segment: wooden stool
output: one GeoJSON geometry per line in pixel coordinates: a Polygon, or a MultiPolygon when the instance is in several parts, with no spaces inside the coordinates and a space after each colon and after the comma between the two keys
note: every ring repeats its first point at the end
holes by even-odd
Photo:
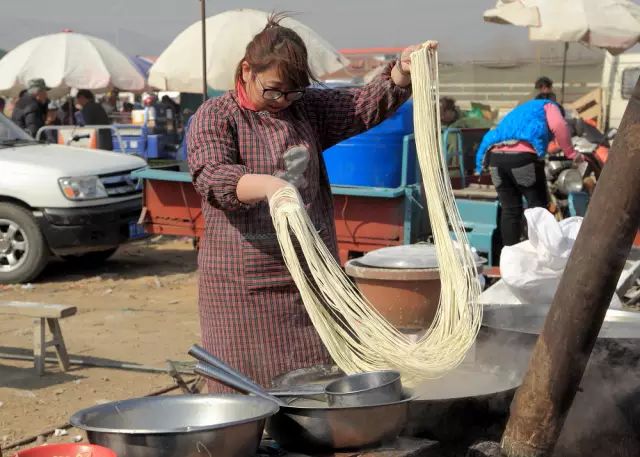
{"type": "Polygon", "coordinates": [[[45,366],[46,348],[52,346],[54,347],[61,370],[66,372],[69,368],[69,359],[59,323],[59,319],[65,318],[76,314],[77,308],[73,306],[10,301],[12,302],[0,302],[0,314],[11,314],[24,316],[35,317],[34,324],[33,349],[34,353],[34,367],[38,375],[42,376],[45,372],[45,366]],[[45,324],[45,320],[53,339],[46,341],[45,337],[46,333],[45,324]]]}

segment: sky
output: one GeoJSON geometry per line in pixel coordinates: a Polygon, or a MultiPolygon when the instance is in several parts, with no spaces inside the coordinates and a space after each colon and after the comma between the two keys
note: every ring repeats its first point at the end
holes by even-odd
{"type": "MultiPolygon", "coordinates": [[[[207,16],[238,7],[295,12],[296,18],[314,29],[337,48],[384,47],[398,47],[434,39],[440,41],[441,58],[454,61],[475,60],[510,60],[545,55],[560,56],[561,45],[530,44],[524,28],[483,23],[482,12],[495,5],[495,0],[280,0],[206,0],[207,16]]],[[[132,55],[159,55],[181,31],[200,18],[200,0],[0,0],[0,48],[10,49],[30,38],[67,29],[104,38],[126,53],[132,55]]],[[[580,46],[573,46],[569,58],[580,58],[584,53],[580,46]]]]}

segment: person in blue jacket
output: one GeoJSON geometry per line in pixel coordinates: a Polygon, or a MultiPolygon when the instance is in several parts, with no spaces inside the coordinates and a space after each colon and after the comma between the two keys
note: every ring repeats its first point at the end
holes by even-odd
{"type": "Polygon", "coordinates": [[[569,160],[577,156],[571,144],[570,130],[557,103],[549,99],[536,99],[517,106],[493,129],[484,136],[476,155],[476,172],[481,173],[483,169],[489,169],[493,183],[496,189],[501,207],[501,232],[503,245],[508,246],[518,243],[522,240],[523,196],[529,207],[548,207],[548,197],[543,159],[547,151],[550,141],[554,139],[569,160]]]}

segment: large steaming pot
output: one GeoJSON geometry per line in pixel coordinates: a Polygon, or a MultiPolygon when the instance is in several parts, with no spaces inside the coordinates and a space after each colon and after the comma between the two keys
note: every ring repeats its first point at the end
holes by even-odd
{"type": "MultiPolygon", "coordinates": [[[[529,355],[543,327],[550,306],[544,305],[485,305],[484,310],[482,328],[478,337],[476,357],[485,363],[494,364],[504,363],[505,356],[511,358],[515,353],[522,369],[528,365],[529,355]]],[[[609,309],[607,313],[595,347],[591,357],[591,363],[602,363],[608,366],[637,366],[640,359],[640,313],[628,311],[609,309]]]]}
{"type": "MultiPolygon", "coordinates": [[[[640,455],[640,313],[636,312],[610,309],[607,313],[578,392],[569,412],[554,455],[563,457],[594,456],[621,457],[640,455]]],[[[486,364],[517,363],[520,369],[526,370],[532,350],[543,327],[550,306],[532,305],[487,305],[485,309],[482,328],[477,340],[476,359],[486,364]]]]}

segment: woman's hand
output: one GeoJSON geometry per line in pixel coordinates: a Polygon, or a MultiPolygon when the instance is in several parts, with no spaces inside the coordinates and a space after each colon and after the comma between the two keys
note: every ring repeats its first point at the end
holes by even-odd
{"type": "Polygon", "coordinates": [[[246,204],[251,204],[270,199],[277,191],[286,186],[291,186],[291,184],[280,178],[271,175],[261,174],[246,174],[239,179],[236,189],[236,193],[239,200],[246,204]]]}
{"type": "Polygon", "coordinates": [[[576,152],[576,154],[572,160],[573,160],[573,163],[577,165],[585,161],[585,160],[584,156],[580,153],[576,152]]]}
{"type": "Polygon", "coordinates": [[[392,79],[397,86],[404,87],[408,86],[411,81],[411,53],[412,53],[424,47],[431,49],[437,49],[438,45],[438,41],[429,41],[418,45],[413,45],[406,48],[402,52],[399,60],[394,67],[391,74],[392,79]]]}
{"type": "Polygon", "coordinates": [[[410,46],[404,49],[401,55],[400,60],[401,70],[402,72],[410,74],[411,70],[411,54],[416,51],[424,47],[431,49],[437,49],[438,45],[437,41],[430,40],[422,44],[410,46]]]}
{"type": "Polygon", "coordinates": [[[280,178],[273,176],[270,177],[274,179],[269,180],[266,184],[265,193],[265,197],[267,201],[270,201],[273,195],[278,191],[287,186],[292,187],[290,183],[280,178]]]}

